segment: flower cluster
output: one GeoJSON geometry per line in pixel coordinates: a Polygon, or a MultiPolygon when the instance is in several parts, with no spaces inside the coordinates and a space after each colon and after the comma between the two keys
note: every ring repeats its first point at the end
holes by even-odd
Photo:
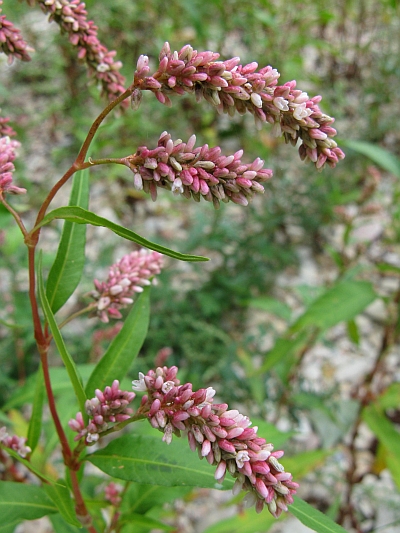
{"type": "Polygon", "coordinates": [[[92,291],[91,295],[97,302],[96,309],[96,313],[100,320],[106,323],[109,322],[109,317],[114,318],[121,318],[122,316],[119,310],[133,303],[133,296],[137,293],[143,292],[143,287],[151,284],[150,279],[159,274],[163,265],[163,255],[157,252],[142,249],[126,255],[119,261],[110,267],[108,278],[106,282],[101,282],[94,279],[96,290],[92,291]]]}
{"type": "MultiPolygon", "coordinates": [[[[23,39],[19,29],[18,29],[7,19],[5,15],[0,15],[0,51],[2,51],[8,56],[9,62],[11,64],[14,58],[24,61],[30,61],[30,57],[28,52],[33,51],[23,39]]],[[[4,1],[0,0],[0,6],[1,6],[4,1]]],[[[2,10],[0,7],[0,13],[2,10]]]]}
{"type": "Polygon", "coordinates": [[[157,196],[157,187],[166,188],[177,194],[181,194],[188,198],[194,198],[197,202],[202,198],[213,203],[217,209],[221,201],[226,202],[230,200],[237,204],[246,206],[255,194],[264,192],[264,187],[260,184],[272,177],[272,170],[262,168],[265,162],[257,157],[252,164],[245,164],[240,161],[244,151],[240,150],[234,154],[227,156],[222,155],[219,147],[209,148],[208,144],[195,148],[196,136],[192,135],[186,144],[180,139],[173,141],[167,132],[163,132],[159,139],[157,148],[151,149],[141,146],[135,154],[126,158],[127,163],[134,173],[134,186],[138,189],[150,193],[154,201],[157,196]]]}
{"type": "Polygon", "coordinates": [[[107,95],[110,100],[114,99],[124,91],[124,87],[125,79],[119,71],[123,63],[114,60],[116,53],[115,51],[109,51],[99,40],[97,34],[98,29],[94,22],[87,19],[87,12],[85,8],[85,4],[79,0],[37,0],[43,11],[50,14],[49,21],[54,20],[61,28],[65,32],[69,35],[69,40],[78,50],[78,58],[86,61],[90,73],[102,86],[103,94],[107,95]]]}
{"type": "Polygon", "coordinates": [[[85,411],[90,417],[87,425],[85,424],[82,413],[78,412],[75,419],[71,419],[68,424],[72,430],[79,433],[74,440],[79,440],[84,437],[87,444],[95,443],[99,438],[101,433],[108,429],[110,423],[121,422],[127,420],[133,414],[133,410],[127,406],[132,402],[135,397],[135,393],[127,391],[123,391],[119,389],[119,380],[114,380],[112,386],[107,386],[103,391],[96,389],[94,398],[85,402],[85,411]]]}
{"type": "Polygon", "coordinates": [[[120,504],[122,500],[121,495],[122,490],[123,490],[122,486],[113,482],[110,482],[105,488],[105,499],[110,502],[110,503],[116,507],[120,504]]]}
{"type": "MultiPolygon", "coordinates": [[[[11,140],[9,136],[0,137],[0,197],[3,193],[20,194],[26,193],[26,189],[18,187],[12,184],[12,174],[15,169],[13,162],[16,156],[16,150],[20,145],[19,141],[11,140]]],[[[8,129],[8,126],[4,127],[8,129]]]]}
{"type": "Polygon", "coordinates": [[[25,445],[26,441],[26,438],[15,436],[9,436],[6,430],[6,427],[2,427],[0,430],[0,442],[2,445],[15,451],[22,457],[24,458],[31,452],[31,448],[25,445]]]}
{"type": "Polygon", "coordinates": [[[163,367],[148,371],[147,375],[139,374],[139,380],[133,381],[133,390],[147,392],[142,399],[138,412],[147,416],[152,426],[164,433],[163,441],[170,444],[173,434],[180,436],[181,432],[187,436],[190,447],[193,451],[197,450],[201,458],[205,457],[211,465],[216,465],[215,478],[221,484],[227,471],[236,479],[233,489],[234,495],[243,490],[247,492],[243,502],[248,506],[254,505],[258,513],[266,505],[273,516],[278,517],[293,500],[292,494],[296,492],[298,484],[292,481],[292,475],[285,471],[279,460],[283,455],[282,451],[273,452],[273,445],[268,443],[265,439],[257,436],[257,427],[250,428],[251,423],[248,417],[241,414],[236,410],[229,410],[227,404],[213,404],[214,391],[211,387],[193,392],[190,382],[182,386],[176,377],[177,367],[163,367]]]}
{"type": "MultiPolygon", "coordinates": [[[[257,126],[267,122],[274,125],[274,133],[278,135],[283,134],[286,142],[296,145],[300,139],[299,154],[302,159],[312,161],[318,169],[327,164],[332,167],[345,156],[332,138],[336,135],[336,131],[332,126],[334,119],[323,113],[319,108],[320,96],[310,97],[303,91],[296,89],[296,81],[291,81],[279,86],[277,81],[280,75],[271,65],[259,69],[256,62],[240,65],[240,58],[236,57],[223,61],[217,61],[219,54],[210,51],[198,52],[189,45],[184,46],[180,51],[171,52],[169,44],[165,43],[160,53],[158,70],[149,77],[148,56],[140,56],[135,74],[135,84],[142,89],[151,90],[162,104],[171,105],[170,96],[176,94],[194,93],[198,101],[203,98],[216,107],[219,112],[227,113],[232,116],[237,112],[243,114],[250,112],[255,118],[257,126]]],[[[141,98],[137,92],[135,99],[139,103],[141,98]]]]}

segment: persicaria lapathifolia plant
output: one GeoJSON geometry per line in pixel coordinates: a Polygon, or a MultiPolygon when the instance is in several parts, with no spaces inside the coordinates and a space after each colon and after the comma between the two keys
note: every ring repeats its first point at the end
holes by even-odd
{"type": "MultiPolygon", "coordinates": [[[[8,435],[5,428],[0,429],[0,460],[14,482],[26,481],[15,469],[15,460],[51,489],[45,492],[36,485],[32,494],[21,490],[27,503],[30,497],[75,526],[81,524],[91,533],[104,529],[101,515],[87,503],[78,473],[83,467],[88,449],[106,435],[117,432],[130,423],[147,418],[152,426],[163,433],[163,441],[170,444],[173,435],[186,435],[190,448],[215,467],[215,480],[221,483],[227,471],[235,478],[234,492],[246,491],[245,503],[261,511],[265,505],[276,518],[291,502],[298,486],[280,463],[281,451],[274,452],[273,447],[252,428],[249,419],[227,405],[213,403],[214,390],[210,387],[193,392],[191,383],[181,385],[176,377],[177,367],[160,367],[134,382],[134,390],[145,392],[139,407],[134,409],[135,393],[121,389],[120,384],[144,341],[148,320],[148,293],[147,287],[163,267],[163,254],[182,260],[202,261],[206,258],[182,254],[148,241],[130,230],[87,210],[89,192],[86,173],[76,173],[96,165],[117,164],[130,168],[134,187],[148,193],[156,201],[158,188],[198,201],[202,198],[219,208],[220,202],[233,202],[246,207],[255,194],[264,192],[264,184],[273,174],[259,157],[249,164],[242,161],[243,150],[225,156],[219,147],[197,146],[194,134],[185,142],[180,139],[173,140],[168,132],[161,133],[156,147],[139,146],[135,152],[119,158],[87,158],[88,150],[100,125],[113,109],[130,101],[133,109],[139,109],[143,91],[151,91],[163,105],[171,105],[173,96],[194,95],[197,100],[205,99],[220,112],[230,115],[252,113],[258,128],[268,121],[275,133],[298,148],[301,159],[313,162],[318,170],[327,165],[333,167],[345,156],[333,139],[337,132],[332,126],[334,120],[319,109],[320,95],[312,98],[297,88],[295,80],[278,86],[279,73],[269,65],[260,69],[255,62],[242,66],[238,57],[222,61],[214,51],[198,52],[188,45],[173,53],[166,42],[152,72],[147,55],[140,56],[132,83],[126,88],[114,51],[109,51],[99,40],[96,27],[80,0],[30,0],[30,4],[38,4],[68,37],[92,77],[97,81],[110,102],[94,121],[75,160],[67,171],[52,185],[39,210],[32,228],[28,229],[17,210],[8,203],[8,195],[26,193],[24,189],[13,184],[14,162],[19,145],[8,118],[0,118],[0,201],[14,218],[27,245],[29,268],[29,295],[35,339],[41,362],[37,391],[43,379],[50,412],[61,448],[64,463],[68,470],[68,484],[57,484],[31,461],[41,435],[42,405],[34,406],[27,439],[8,435]],[[87,307],[58,322],[57,313],[76,289],[82,274],[85,255],[81,230],[87,224],[106,227],[119,236],[152,250],[133,251],[112,266],[107,281],[95,281],[95,290],[90,294],[93,300],[87,307]],[[123,318],[121,311],[134,303],[135,294],[139,300],[127,313],[123,326],[115,330],[116,336],[90,376],[87,390],[83,388],[78,366],[67,350],[61,331],[65,324],[87,311],[104,322],[123,318]],[[48,353],[53,340],[67,370],[80,410],[67,429],[59,415],[49,368],[48,353]],[[64,220],[64,229],[54,262],[45,281],[37,253],[42,227],[57,219],[64,220]],[[50,204],[56,195],[74,175],[70,205],[49,211],[50,204]],[[72,448],[69,428],[77,432],[78,443],[72,448]]],[[[10,59],[28,61],[31,50],[19,31],[5,16],[0,15],[0,49],[10,59]]],[[[106,491],[106,500],[117,507],[122,503],[127,488],[118,491],[112,481],[106,491]]],[[[116,510],[106,532],[117,531],[120,512],[116,510]]]]}

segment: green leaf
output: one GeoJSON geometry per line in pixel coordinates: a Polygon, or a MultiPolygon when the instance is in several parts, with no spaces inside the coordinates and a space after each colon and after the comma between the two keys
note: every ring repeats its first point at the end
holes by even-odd
{"type": "MultiPolygon", "coordinates": [[[[27,403],[31,403],[34,401],[35,387],[37,377],[37,373],[34,374],[29,376],[25,384],[20,388],[18,388],[8,401],[2,408],[7,411],[13,408],[20,407],[27,403]]],[[[71,388],[68,378],[68,373],[64,367],[54,367],[50,369],[50,376],[54,395],[63,395],[72,389],[71,388]]],[[[92,364],[85,365],[78,365],[78,371],[84,381],[87,381],[93,371],[94,365],[92,364]]]]}
{"type": "Polygon", "coordinates": [[[149,316],[150,312],[149,303],[149,299],[150,289],[146,288],[135,303],[127,317],[122,328],[118,334],[113,340],[106,352],[95,368],[86,386],[86,392],[88,397],[92,397],[96,388],[103,390],[106,385],[111,385],[113,380],[120,380],[124,377],[140,350],[146,337],[149,323],[149,316]]]}
{"type": "Polygon", "coordinates": [[[33,520],[58,511],[53,503],[47,496],[43,488],[36,486],[20,483],[7,481],[0,481],[0,513],[2,525],[11,524],[18,520],[33,520]]]}
{"type": "Polygon", "coordinates": [[[41,261],[39,261],[38,280],[38,288],[41,302],[46,319],[48,323],[55,342],[63,361],[74,389],[82,413],[86,413],[84,408],[86,399],[87,399],[84,391],[81,378],[77,370],[75,363],[67,350],[46,296],[41,270],[41,261]]]}
{"type": "Polygon", "coordinates": [[[352,319],[366,308],[377,296],[371,283],[364,281],[344,280],[346,281],[340,281],[311,303],[306,311],[289,330],[294,333],[307,326],[312,326],[326,330],[343,321],[348,321],[352,319]]]}
{"type": "MultiPolygon", "coordinates": [[[[46,288],[47,297],[53,313],[56,313],[66,302],[78,285],[82,275],[85,261],[86,229],[86,225],[78,225],[66,220],[64,223],[62,234],[56,257],[49,273],[46,288]]],[[[87,169],[74,174],[69,206],[77,206],[87,209],[89,197],[89,170],[87,169]]]]}
{"type": "Polygon", "coordinates": [[[342,527],[334,522],[329,518],[306,502],[298,497],[294,495],[294,502],[289,507],[289,511],[305,525],[318,533],[347,533],[347,531],[342,527]]]}
{"type": "Polygon", "coordinates": [[[79,224],[90,224],[94,226],[99,226],[108,228],[118,235],[128,240],[135,242],[140,245],[159,252],[163,254],[179,260],[196,262],[201,261],[208,261],[208,258],[176,252],[165,247],[149,241],[128,229],[123,227],[93,213],[79,207],[62,207],[52,211],[45,216],[40,224],[35,227],[35,230],[55,219],[64,219],[79,224]]]}
{"type": "Polygon", "coordinates": [[[87,532],[87,529],[82,529],[82,527],[78,528],[71,525],[65,522],[64,518],[59,514],[54,514],[49,517],[51,522],[53,526],[54,531],[58,533],[83,533],[87,532]]]}
{"type": "Polygon", "coordinates": [[[0,533],[14,533],[16,527],[22,520],[16,519],[18,520],[13,521],[13,522],[1,525],[0,526],[0,533]]]}
{"type": "MultiPolygon", "coordinates": [[[[293,475],[293,479],[296,481],[310,472],[314,470],[323,464],[327,457],[333,454],[335,450],[312,450],[300,453],[292,457],[285,457],[280,460],[286,471],[290,472],[293,475]]],[[[276,444],[272,441],[274,445],[276,444]]]]}
{"type": "Polygon", "coordinates": [[[365,408],[362,413],[362,418],[373,432],[379,441],[385,448],[385,459],[388,467],[398,488],[400,489],[400,458],[398,453],[400,434],[394,427],[384,414],[377,406],[372,404],[365,408]]]}
{"type": "Polygon", "coordinates": [[[74,505],[68,488],[63,480],[58,480],[57,482],[51,485],[45,485],[44,488],[47,494],[51,499],[56,506],[60,514],[66,522],[76,527],[81,528],[82,526],[76,517],[74,505]]]}
{"type": "Polygon", "coordinates": [[[203,533],[265,533],[276,523],[276,519],[266,509],[261,513],[256,513],[255,509],[246,509],[245,511],[241,512],[233,517],[221,521],[205,529],[203,533]]]}
{"type": "Polygon", "coordinates": [[[400,383],[392,383],[385,391],[377,400],[380,408],[384,409],[397,408],[400,404],[400,383]]]}
{"type": "Polygon", "coordinates": [[[400,159],[398,158],[390,152],[374,144],[362,141],[345,140],[341,140],[340,143],[345,146],[367,157],[384,169],[400,178],[400,159]]]}
{"type": "Polygon", "coordinates": [[[178,499],[182,499],[193,488],[189,487],[169,487],[167,491],[163,486],[141,484],[130,482],[128,489],[125,494],[121,508],[121,512],[125,514],[134,513],[141,514],[145,514],[153,508],[162,509],[164,504],[178,499]]]}
{"type": "Polygon", "coordinates": [[[27,443],[33,452],[38,444],[41,432],[42,425],[43,403],[44,405],[45,391],[44,382],[42,370],[40,369],[37,373],[36,380],[36,384],[34,397],[33,401],[32,412],[30,419],[29,424],[27,439],[27,443]]]}
{"type": "Polygon", "coordinates": [[[264,363],[261,368],[256,370],[257,374],[266,372],[276,365],[280,361],[284,358],[289,358],[289,356],[297,354],[302,348],[308,344],[310,339],[314,338],[314,332],[307,329],[305,329],[293,338],[286,338],[282,337],[278,338],[276,343],[272,349],[266,354],[264,363]]]}
{"type": "MultiPolygon", "coordinates": [[[[214,478],[214,468],[205,462],[201,462],[196,454],[190,451],[187,442],[176,439],[169,445],[162,441],[161,435],[156,437],[148,436],[127,435],[111,442],[106,448],[87,456],[86,459],[111,476],[121,479],[141,483],[168,486],[192,486],[204,488],[216,488],[217,484],[214,478]]],[[[223,483],[225,488],[231,488],[234,480],[227,480],[223,483]]]]}
{"type": "Polygon", "coordinates": [[[32,462],[27,460],[23,458],[15,451],[0,444],[0,448],[3,449],[11,456],[17,461],[24,465],[24,466],[38,477],[38,478],[48,482],[50,484],[51,484],[55,481],[45,475],[38,469],[32,464],[32,462]]]}
{"type": "MultiPolygon", "coordinates": [[[[155,529],[169,531],[176,529],[153,518],[141,514],[133,513],[129,513],[131,514],[122,515],[119,521],[120,524],[128,524],[130,525],[133,533],[137,527],[145,527],[150,530],[155,529]]],[[[131,531],[127,528],[122,531],[131,531]]]]}
{"type": "Polygon", "coordinates": [[[357,345],[359,345],[360,341],[360,336],[359,332],[358,327],[354,319],[352,319],[347,322],[347,331],[350,339],[357,345]]]}
{"type": "Polygon", "coordinates": [[[290,307],[285,304],[279,300],[275,298],[267,297],[259,297],[251,299],[247,302],[249,306],[265,311],[278,317],[288,322],[291,318],[292,313],[290,307]]]}

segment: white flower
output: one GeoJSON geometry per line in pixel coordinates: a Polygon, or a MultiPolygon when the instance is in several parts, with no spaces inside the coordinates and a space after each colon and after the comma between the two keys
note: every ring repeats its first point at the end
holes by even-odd
{"type": "Polygon", "coordinates": [[[280,110],[283,111],[288,111],[289,109],[288,102],[285,98],[281,97],[275,97],[273,100],[274,105],[280,110]]]}
{"type": "Polygon", "coordinates": [[[300,103],[302,104],[295,104],[295,108],[293,113],[293,117],[297,120],[301,120],[311,115],[313,111],[311,110],[313,109],[306,108],[306,104],[304,103],[300,103]]]}
{"type": "Polygon", "coordinates": [[[146,391],[147,389],[147,387],[144,378],[145,377],[143,373],[139,372],[139,380],[133,380],[132,382],[132,386],[133,390],[140,391],[146,391]]]}

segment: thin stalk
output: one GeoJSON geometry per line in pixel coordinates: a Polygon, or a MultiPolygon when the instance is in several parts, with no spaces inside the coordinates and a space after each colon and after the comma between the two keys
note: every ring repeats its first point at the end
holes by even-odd
{"type": "Polygon", "coordinates": [[[25,238],[28,234],[28,233],[24,225],[20,216],[5,199],[1,193],[0,194],[0,201],[11,214],[17,223],[20,229],[25,238]]]}

